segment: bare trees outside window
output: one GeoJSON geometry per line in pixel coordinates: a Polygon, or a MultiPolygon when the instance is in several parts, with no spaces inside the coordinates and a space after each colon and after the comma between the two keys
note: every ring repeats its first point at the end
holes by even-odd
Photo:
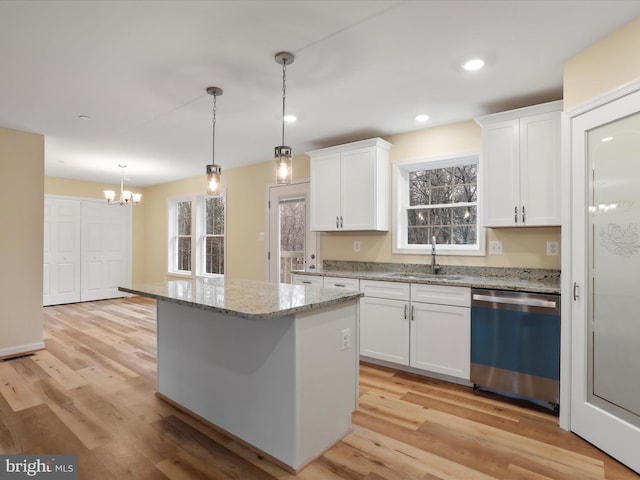
{"type": "Polygon", "coordinates": [[[283,283],[291,283],[291,270],[304,269],[305,249],[305,233],[306,221],[305,217],[306,211],[304,198],[294,198],[279,201],[280,243],[280,281],[283,283]]]}
{"type": "Polygon", "coordinates": [[[223,195],[221,195],[205,198],[204,203],[205,227],[204,238],[204,269],[206,274],[224,274],[224,268],[225,228],[225,204],[223,195]]]}
{"type": "Polygon", "coordinates": [[[406,209],[407,219],[407,243],[411,245],[430,245],[435,235],[437,244],[462,245],[476,245],[478,232],[477,223],[478,204],[477,183],[477,162],[469,164],[462,164],[440,168],[426,168],[409,172],[409,203],[406,209]]]}
{"type": "Polygon", "coordinates": [[[176,204],[176,210],[177,234],[175,240],[176,244],[175,251],[177,256],[176,267],[178,271],[190,272],[191,270],[191,222],[191,201],[181,201],[176,204]]]}

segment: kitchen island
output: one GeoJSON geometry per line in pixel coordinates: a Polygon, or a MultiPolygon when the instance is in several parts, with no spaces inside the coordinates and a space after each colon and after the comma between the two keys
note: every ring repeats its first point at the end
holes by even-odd
{"type": "Polygon", "coordinates": [[[296,472],[323,453],[351,430],[351,413],[357,408],[358,376],[357,321],[359,292],[263,282],[209,278],[169,281],[156,284],[135,285],[130,288],[120,287],[121,291],[157,299],[158,365],[158,396],[215,426],[291,472],[296,472]]]}

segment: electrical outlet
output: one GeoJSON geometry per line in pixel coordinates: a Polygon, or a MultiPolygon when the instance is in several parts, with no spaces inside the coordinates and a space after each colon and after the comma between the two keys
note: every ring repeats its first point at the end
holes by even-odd
{"type": "Polygon", "coordinates": [[[559,242],[557,241],[547,241],[546,246],[547,244],[547,256],[559,256],[559,242]]]}
{"type": "Polygon", "coordinates": [[[342,350],[346,350],[350,348],[351,344],[350,329],[348,328],[341,331],[341,348],[342,350]]]}
{"type": "Polygon", "coordinates": [[[361,248],[361,242],[359,241],[354,241],[353,244],[353,248],[354,252],[359,252],[361,248]]]}
{"type": "Polygon", "coordinates": [[[492,255],[502,255],[503,251],[503,243],[500,241],[490,241],[489,244],[489,254],[492,255]]]}
{"type": "Polygon", "coordinates": [[[265,232],[259,232],[258,239],[260,241],[264,241],[265,239],[265,232]]]}

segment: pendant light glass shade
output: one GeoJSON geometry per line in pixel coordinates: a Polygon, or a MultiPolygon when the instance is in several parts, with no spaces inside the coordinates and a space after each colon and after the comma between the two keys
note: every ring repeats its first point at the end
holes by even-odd
{"type": "Polygon", "coordinates": [[[281,64],[283,68],[282,101],[282,142],[280,146],[275,147],[276,171],[276,178],[277,184],[292,184],[292,150],[290,146],[284,145],[285,115],[286,83],[286,66],[292,64],[295,58],[294,55],[288,52],[278,52],[275,57],[276,63],[281,64]]]}
{"type": "Polygon", "coordinates": [[[206,166],[206,194],[211,195],[219,193],[220,189],[221,166],[215,164],[215,138],[216,116],[216,100],[217,96],[221,96],[223,93],[223,89],[216,87],[208,87],[206,91],[213,97],[213,111],[212,134],[212,163],[206,166]]]}

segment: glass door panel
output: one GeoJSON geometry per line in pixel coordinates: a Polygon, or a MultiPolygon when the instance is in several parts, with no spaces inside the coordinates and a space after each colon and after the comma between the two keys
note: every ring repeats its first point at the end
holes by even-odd
{"type": "Polygon", "coordinates": [[[589,130],[587,136],[589,187],[588,254],[588,283],[589,299],[587,303],[588,327],[588,355],[587,398],[589,402],[636,426],[640,426],[640,317],[638,310],[640,297],[640,112],[589,130]]]}

